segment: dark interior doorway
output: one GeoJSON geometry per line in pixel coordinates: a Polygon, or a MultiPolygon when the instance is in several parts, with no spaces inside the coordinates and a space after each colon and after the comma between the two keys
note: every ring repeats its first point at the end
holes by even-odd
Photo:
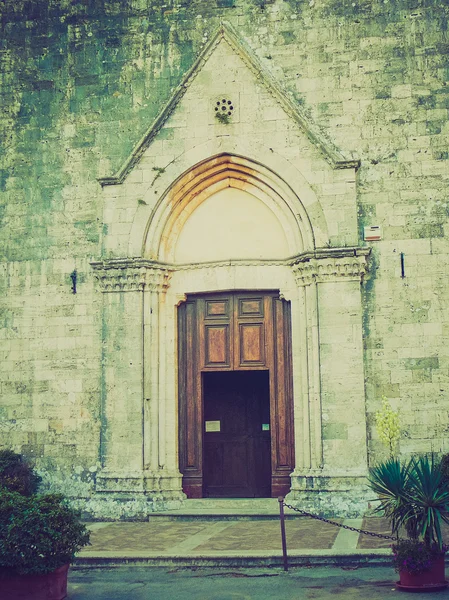
{"type": "Polygon", "coordinates": [[[203,497],[271,497],[271,448],[269,371],[258,371],[210,372],[203,373],[204,428],[203,447],[203,497]]]}

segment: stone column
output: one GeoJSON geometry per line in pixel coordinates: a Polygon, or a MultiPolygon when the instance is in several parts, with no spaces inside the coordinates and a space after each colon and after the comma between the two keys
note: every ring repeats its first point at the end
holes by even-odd
{"type": "MultiPolygon", "coordinates": [[[[167,351],[174,351],[172,343],[169,350],[166,344],[165,321],[166,317],[165,296],[171,273],[166,267],[144,259],[114,259],[91,264],[103,295],[102,332],[102,379],[100,455],[103,468],[97,479],[97,491],[145,493],[153,500],[169,500],[182,498],[180,474],[173,465],[166,466],[166,429],[165,359],[167,351]]],[[[177,436],[173,430],[170,435],[177,436]]]]}
{"type": "Polygon", "coordinates": [[[366,255],[361,256],[324,258],[316,261],[316,279],[318,290],[318,307],[320,338],[320,353],[323,429],[323,450],[325,458],[324,468],[335,475],[364,476],[367,470],[366,423],[362,327],[361,281],[366,271],[366,255]]]}
{"type": "Polygon", "coordinates": [[[172,460],[175,453],[170,451],[173,446],[177,447],[177,437],[176,418],[177,400],[170,376],[171,369],[167,367],[167,363],[173,363],[177,350],[173,331],[175,310],[167,300],[167,293],[171,273],[165,269],[151,268],[147,269],[146,286],[144,293],[144,467],[144,490],[155,500],[166,502],[182,500],[185,496],[182,492],[182,479],[176,460],[172,460]]]}
{"type": "Polygon", "coordinates": [[[328,501],[338,502],[338,493],[352,494],[355,504],[363,495],[362,489],[367,470],[365,398],[362,332],[362,310],[360,284],[367,269],[366,260],[369,249],[350,248],[344,249],[326,249],[298,259],[292,266],[298,287],[299,302],[293,335],[299,338],[299,349],[305,356],[299,356],[297,362],[301,371],[301,389],[298,395],[295,416],[297,460],[292,479],[292,499],[310,500],[312,508],[319,508],[312,498],[321,503],[328,501]],[[326,501],[326,491],[332,492],[326,501]]]}
{"type": "Polygon", "coordinates": [[[143,426],[142,419],[143,401],[143,338],[142,334],[143,312],[143,293],[145,285],[146,271],[144,266],[133,264],[129,261],[119,261],[115,260],[92,264],[95,277],[103,294],[102,329],[102,376],[100,457],[104,472],[111,475],[124,476],[128,479],[127,487],[134,487],[132,481],[140,480],[140,474],[143,468],[143,426]]]}
{"type": "Polygon", "coordinates": [[[296,449],[297,458],[294,476],[322,468],[323,460],[321,424],[320,366],[317,291],[317,284],[313,266],[308,262],[295,265],[293,269],[298,289],[298,310],[293,337],[298,336],[299,342],[299,354],[298,361],[301,371],[299,402],[299,410],[295,418],[295,426],[298,431],[296,449]]]}

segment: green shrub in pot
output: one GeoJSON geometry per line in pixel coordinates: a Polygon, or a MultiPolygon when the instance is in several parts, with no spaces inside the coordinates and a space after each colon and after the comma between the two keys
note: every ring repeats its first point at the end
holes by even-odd
{"type": "Polygon", "coordinates": [[[3,576],[14,574],[34,574],[49,573],[62,566],[72,562],[76,552],[89,543],[89,535],[84,524],[80,523],[78,513],[68,506],[63,496],[58,494],[50,494],[26,496],[4,489],[0,493],[0,521],[3,525],[0,529],[0,570],[3,576]]]}

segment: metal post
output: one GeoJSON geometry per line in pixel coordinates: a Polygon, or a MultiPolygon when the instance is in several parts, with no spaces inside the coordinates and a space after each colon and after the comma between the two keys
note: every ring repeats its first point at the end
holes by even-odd
{"type": "Polygon", "coordinates": [[[285,526],[284,503],[284,497],[278,497],[279,506],[280,512],[280,519],[281,533],[282,545],[283,557],[284,571],[288,571],[288,563],[287,550],[286,537],[285,526]]]}

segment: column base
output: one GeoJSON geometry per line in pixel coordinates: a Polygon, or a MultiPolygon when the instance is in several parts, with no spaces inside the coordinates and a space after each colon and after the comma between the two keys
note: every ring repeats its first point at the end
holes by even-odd
{"type": "Polygon", "coordinates": [[[369,512],[372,503],[375,499],[375,495],[367,486],[366,474],[357,473],[351,474],[346,473],[336,474],[331,474],[320,471],[309,471],[305,473],[294,472],[291,477],[292,485],[291,490],[285,498],[285,502],[303,510],[322,516],[329,517],[355,518],[360,517],[369,512]]]}
{"type": "Polygon", "coordinates": [[[158,472],[143,471],[139,472],[116,472],[104,470],[97,475],[94,495],[89,499],[84,500],[81,508],[85,513],[87,518],[91,518],[95,520],[140,520],[147,519],[152,512],[164,510],[170,510],[180,508],[186,497],[181,488],[181,476],[179,472],[162,471],[158,472]]]}

